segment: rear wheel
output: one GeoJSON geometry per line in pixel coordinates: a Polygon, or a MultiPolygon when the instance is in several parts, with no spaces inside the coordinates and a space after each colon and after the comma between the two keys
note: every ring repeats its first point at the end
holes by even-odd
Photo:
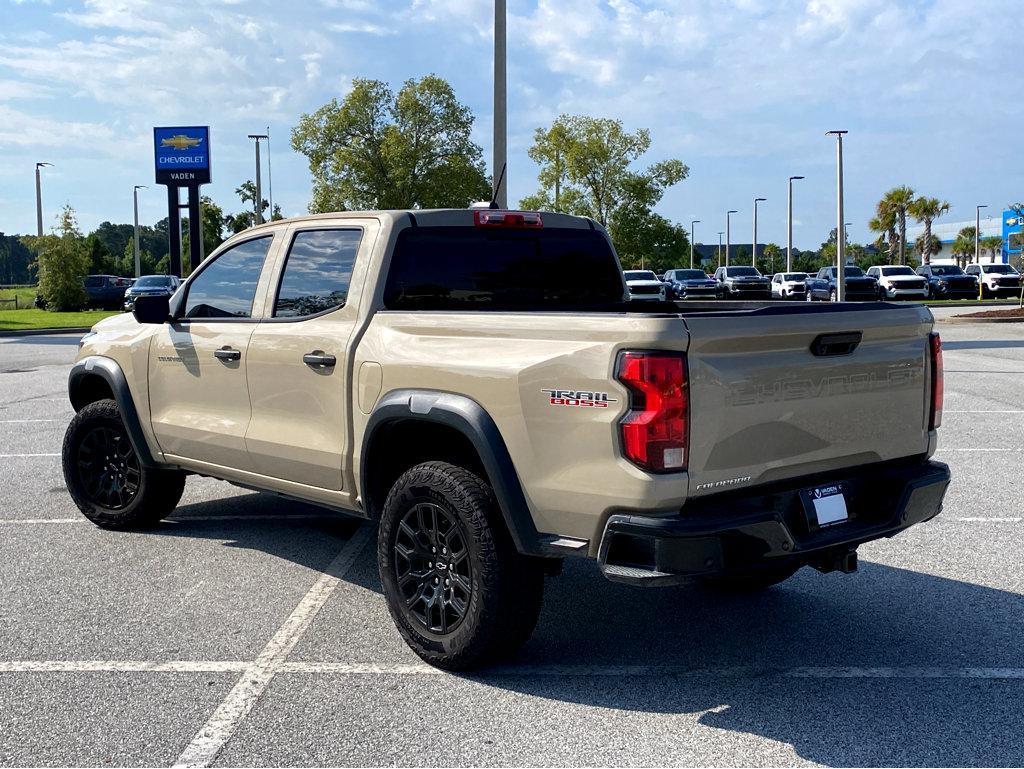
{"type": "Polygon", "coordinates": [[[543,573],[539,562],[517,552],[503,520],[491,487],[475,474],[463,468],[443,462],[428,462],[411,468],[398,479],[385,501],[378,538],[378,566],[388,608],[404,640],[426,662],[450,670],[466,670],[496,662],[515,653],[529,638],[538,619],[542,601],[543,573]]]}
{"type": "Polygon", "coordinates": [[[89,404],[76,414],[66,431],[62,452],[63,471],[67,487],[76,505],[87,518],[101,527],[115,529],[146,528],[155,525],[174,510],[183,492],[185,476],[182,471],[151,468],[142,465],[128,436],[115,401],[107,399],[89,404]]]}
{"type": "Polygon", "coordinates": [[[713,589],[730,592],[755,592],[763,590],[782,582],[794,575],[801,568],[800,564],[780,564],[742,572],[704,579],[705,585],[713,589]]]}

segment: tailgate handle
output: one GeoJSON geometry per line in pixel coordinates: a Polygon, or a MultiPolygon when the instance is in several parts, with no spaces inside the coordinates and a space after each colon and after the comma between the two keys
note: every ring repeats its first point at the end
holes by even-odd
{"type": "Polygon", "coordinates": [[[810,347],[812,354],[819,357],[838,356],[852,354],[862,340],[862,331],[841,333],[822,334],[815,338],[810,347]]]}

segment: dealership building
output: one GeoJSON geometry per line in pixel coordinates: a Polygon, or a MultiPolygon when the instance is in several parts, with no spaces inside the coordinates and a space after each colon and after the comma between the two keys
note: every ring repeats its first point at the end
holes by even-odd
{"type": "MultiPolygon", "coordinates": [[[[1019,217],[1014,211],[1007,209],[999,216],[984,217],[980,221],[980,239],[998,235],[1003,242],[1001,254],[997,261],[1007,262],[1015,255],[1021,255],[1022,235],[1024,217],[1019,217]]],[[[941,242],[942,250],[931,258],[934,260],[953,260],[952,245],[962,228],[975,226],[975,220],[968,221],[954,222],[932,222],[932,236],[941,242]]],[[[924,229],[922,224],[907,227],[907,244],[912,244],[919,238],[923,237],[924,229]]],[[[983,262],[991,258],[991,254],[983,251],[981,257],[983,262]]]]}

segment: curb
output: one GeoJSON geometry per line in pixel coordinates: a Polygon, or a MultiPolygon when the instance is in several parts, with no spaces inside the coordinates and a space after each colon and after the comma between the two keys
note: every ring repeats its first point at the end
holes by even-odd
{"type": "Polygon", "coordinates": [[[91,327],[66,327],[64,328],[32,329],[24,330],[0,330],[0,337],[40,336],[45,335],[70,334],[84,334],[88,332],[91,327]]]}
{"type": "Polygon", "coordinates": [[[1024,323],[1024,317],[973,317],[957,315],[936,322],[965,324],[976,323],[1024,323]]]}

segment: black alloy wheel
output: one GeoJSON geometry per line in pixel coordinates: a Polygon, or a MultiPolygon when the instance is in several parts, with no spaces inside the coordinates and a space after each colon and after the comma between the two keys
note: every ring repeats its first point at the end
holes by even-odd
{"type": "Polygon", "coordinates": [[[125,432],[110,426],[96,426],[85,434],[79,445],[76,458],[78,471],[82,486],[90,501],[103,508],[114,511],[125,509],[139,493],[141,478],[139,462],[133,447],[125,432]]]}
{"type": "Polygon", "coordinates": [[[409,509],[399,522],[393,552],[398,588],[407,609],[423,628],[430,632],[444,635],[453,632],[465,618],[472,596],[473,576],[466,535],[459,520],[439,505],[428,502],[418,502],[409,509]]]}

